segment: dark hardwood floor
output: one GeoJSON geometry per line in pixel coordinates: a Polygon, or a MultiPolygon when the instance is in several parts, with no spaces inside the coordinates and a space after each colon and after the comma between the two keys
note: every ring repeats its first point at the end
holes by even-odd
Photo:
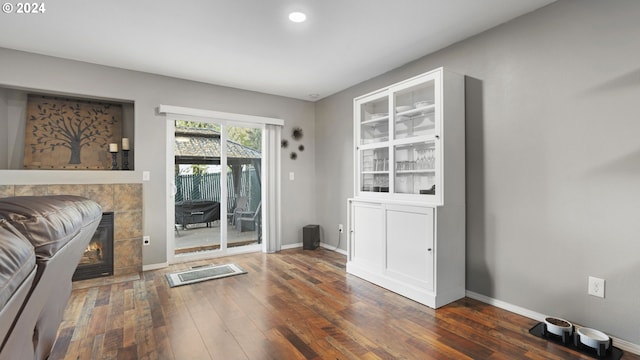
{"type": "MultiPolygon", "coordinates": [[[[254,253],[219,259],[175,265],[165,269],[145,272],[139,280],[125,279],[120,282],[85,288],[76,283],[50,359],[186,359],[487,359],[591,359],[586,356],[530,335],[528,331],[537,321],[467,298],[455,302],[436,311],[345,273],[345,256],[323,249],[308,251],[295,249],[273,254],[254,253]],[[248,274],[173,288],[169,288],[165,273],[208,263],[234,262],[247,270],[248,274]]],[[[640,359],[637,355],[626,353],[623,359],[640,359]]]]}

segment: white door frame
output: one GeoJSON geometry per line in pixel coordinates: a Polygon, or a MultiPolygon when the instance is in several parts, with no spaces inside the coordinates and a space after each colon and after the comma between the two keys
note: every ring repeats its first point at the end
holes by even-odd
{"type": "MultiPolygon", "coordinates": [[[[280,119],[262,117],[197,109],[160,105],[158,109],[159,113],[166,115],[166,156],[167,160],[166,177],[168,193],[167,200],[166,224],[174,224],[175,206],[175,191],[174,168],[175,120],[182,120],[220,124],[223,130],[221,136],[221,150],[226,153],[226,126],[242,126],[263,129],[261,177],[263,210],[261,213],[263,226],[262,231],[262,244],[230,248],[223,250],[215,250],[175,255],[175,231],[173,226],[167,226],[167,260],[169,264],[231,255],[255,251],[272,252],[277,251],[281,248],[280,193],[280,154],[271,154],[277,159],[264,159],[271,153],[266,151],[266,135],[265,126],[270,125],[283,126],[284,121],[280,119]]],[[[226,221],[221,221],[221,233],[226,235],[227,227],[226,221]]],[[[222,176],[221,181],[222,192],[226,191],[226,177],[222,176]]],[[[227,201],[226,196],[221,196],[221,207],[226,209],[227,201]]],[[[226,246],[226,237],[221,237],[221,249],[225,248],[222,243],[224,241],[226,246]]],[[[277,148],[279,152],[279,142],[277,148]]]]}

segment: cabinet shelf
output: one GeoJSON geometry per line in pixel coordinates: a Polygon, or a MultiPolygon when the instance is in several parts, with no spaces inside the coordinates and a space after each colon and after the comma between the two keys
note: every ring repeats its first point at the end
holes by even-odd
{"type": "Polygon", "coordinates": [[[388,136],[384,136],[386,137],[379,137],[363,139],[361,145],[372,145],[375,147],[379,147],[376,145],[379,145],[388,141],[388,136]]]}
{"type": "Polygon", "coordinates": [[[395,173],[399,175],[403,175],[408,174],[408,175],[417,174],[432,174],[436,172],[436,169],[417,169],[415,170],[396,170],[395,173]]]}
{"type": "Polygon", "coordinates": [[[434,114],[435,108],[435,104],[434,104],[426,106],[412,109],[396,113],[396,116],[406,116],[411,118],[412,117],[423,117],[429,115],[434,114]]]}
{"type": "Polygon", "coordinates": [[[378,175],[376,174],[388,175],[389,173],[389,171],[363,171],[360,173],[365,174],[369,174],[378,175]]]}
{"type": "Polygon", "coordinates": [[[384,125],[386,125],[388,121],[389,117],[388,114],[387,116],[375,118],[373,119],[365,120],[360,123],[361,125],[365,125],[373,127],[384,125]]]}
{"type": "Polygon", "coordinates": [[[432,127],[434,124],[434,120],[430,118],[427,118],[427,115],[417,115],[413,116],[403,115],[398,115],[396,118],[396,123],[402,123],[419,120],[419,119],[426,118],[426,122],[430,123],[432,127]]]}

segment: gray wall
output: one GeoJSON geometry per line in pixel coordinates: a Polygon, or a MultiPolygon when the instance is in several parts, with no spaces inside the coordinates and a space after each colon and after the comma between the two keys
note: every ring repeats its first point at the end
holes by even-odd
{"type": "Polygon", "coordinates": [[[563,0],[320,101],[316,106],[316,170],[319,193],[327,195],[318,198],[318,220],[323,229],[333,229],[346,221],[346,198],[353,195],[352,120],[352,98],[414,75],[442,66],[466,75],[467,135],[467,288],[472,291],[541,313],[560,316],[586,326],[594,327],[636,344],[640,344],[640,114],[640,21],[640,2],[635,0],[598,1],[594,0],[563,0]],[[606,279],[606,299],[587,296],[587,279],[590,275],[606,279]]]}
{"type": "MultiPolygon", "coordinates": [[[[8,143],[8,121],[0,121],[0,144],[4,144],[8,143]]],[[[8,168],[8,147],[0,145],[0,169],[4,169],[8,168]]],[[[8,114],[8,105],[6,95],[6,90],[0,88],[0,114],[8,114]]]]}
{"type": "MultiPolygon", "coordinates": [[[[302,241],[302,226],[315,221],[314,161],[314,104],[310,102],[136,72],[4,49],[0,49],[0,87],[29,89],[81,96],[135,101],[135,171],[130,172],[90,171],[78,172],[66,171],[0,170],[0,184],[115,183],[141,182],[143,170],[151,172],[151,181],[144,183],[144,234],[151,236],[151,245],[143,247],[143,264],[148,265],[166,262],[166,230],[174,225],[166,223],[166,190],[165,177],[168,162],[164,153],[166,138],[166,121],[156,113],[157,105],[164,104],[278,118],[285,120],[284,136],[289,138],[292,127],[299,126],[304,130],[305,136],[302,140],[305,150],[296,161],[290,160],[287,153],[283,153],[283,192],[282,197],[283,219],[283,245],[294,244],[302,241]],[[288,181],[288,172],[295,172],[295,181],[288,181]]],[[[6,129],[8,120],[6,100],[0,101],[0,130],[6,129]]],[[[0,139],[0,157],[7,158],[6,130],[1,132],[0,139]]]]}

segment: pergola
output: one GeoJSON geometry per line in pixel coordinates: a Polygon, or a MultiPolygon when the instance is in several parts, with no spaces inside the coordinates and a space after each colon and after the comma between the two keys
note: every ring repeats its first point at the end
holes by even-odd
{"type": "MultiPolygon", "coordinates": [[[[219,165],[221,162],[221,145],[220,132],[213,129],[203,128],[184,128],[176,127],[175,132],[175,164],[219,165]]],[[[231,167],[236,193],[239,192],[241,170],[243,165],[248,164],[252,164],[256,170],[259,180],[260,178],[261,153],[257,150],[253,149],[230,140],[226,143],[227,149],[227,165],[231,167]]]]}

